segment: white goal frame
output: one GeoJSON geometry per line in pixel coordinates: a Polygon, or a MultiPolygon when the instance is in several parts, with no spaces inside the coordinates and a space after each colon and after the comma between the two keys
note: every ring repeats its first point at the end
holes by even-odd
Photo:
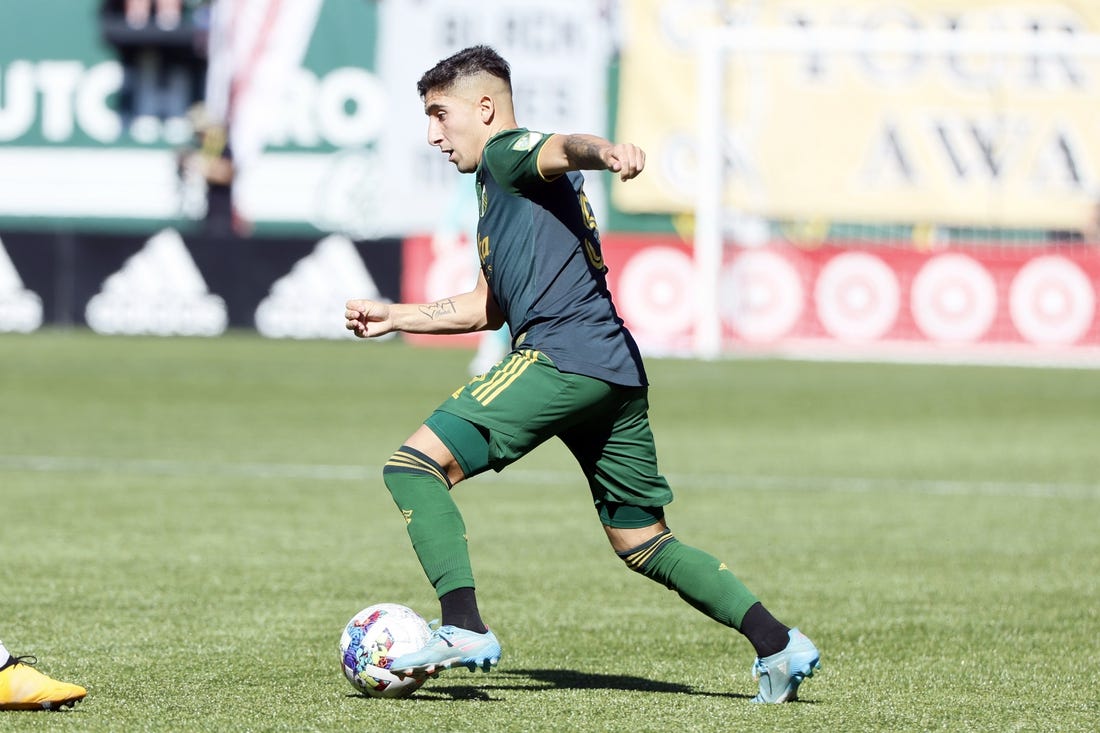
{"type": "Polygon", "coordinates": [[[698,125],[697,130],[698,174],[695,198],[694,259],[697,287],[696,296],[697,312],[693,350],[696,357],[711,360],[722,355],[722,327],[719,312],[719,282],[727,211],[724,205],[724,163],[722,154],[705,154],[715,140],[723,140],[723,117],[726,99],[725,70],[728,56],[732,54],[766,55],[816,51],[844,54],[871,52],[948,54],[965,52],[1000,57],[1038,56],[1043,58],[1067,55],[1088,59],[1100,58],[1100,34],[1025,36],[1018,34],[982,32],[955,32],[920,30],[878,32],[839,28],[807,29],[744,27],[720,27],[704,31],[699,37],[698,56],[698,125]]]}

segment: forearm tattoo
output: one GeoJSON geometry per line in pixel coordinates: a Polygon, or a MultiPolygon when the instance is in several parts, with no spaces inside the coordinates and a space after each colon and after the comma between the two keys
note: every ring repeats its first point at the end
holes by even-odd
{"type": "Polygon", "coordinates": [[[427,318],[434,320],[442,316],[456,313],[457,309],[453,299],[448,298],[429,304],[420,306],[419,309],[427,318]]]}
{"type": "Polygon", "coordinates": [[[597,168],[605,165],[601,155],[602,146],[595,141],[571,134],[565,141],[564,149],[569,159],[586,168],[597,168]]]}

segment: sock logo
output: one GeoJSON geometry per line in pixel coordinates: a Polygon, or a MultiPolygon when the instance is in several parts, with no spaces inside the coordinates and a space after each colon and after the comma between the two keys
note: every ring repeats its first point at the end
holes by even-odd
{"type": "Polygon", "coordinates": [[[92,297],[85,308],[85,321],[96,333],[107,334],[175,336],[216,336],[225,332],[228,322],[226,304],[222,298],[210,293],[180,234],[173,229],[165,229],[148,240],[142,249],[127,260],[120,270],[105,278],[99,293],[92,297]]]}
{"type": "Polygon", "coordinates": [[[402,510],[401,512],[407,524],[411,523],[412,516],[413,514],[413,510],[410,509],[406,510],[402,510]]]}
{"type": "Polygon", "coordinates": [[[25,287],[0,239],[0,332],[10,332],[29,333],[38,329],[43,324],[43,308],[41,298],[35,293],[25,287]]]}

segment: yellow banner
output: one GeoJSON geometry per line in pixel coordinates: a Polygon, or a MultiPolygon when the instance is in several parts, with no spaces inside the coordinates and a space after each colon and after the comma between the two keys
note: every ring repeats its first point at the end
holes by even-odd
{"type": "Polygon", "coordinates": [[[641,144],[650,156],[646,176],[614,189],[616,206],[634,212],[691,212],[698,192],[700,155],[723,157],[726,205],[744,212],[776,218],[931,222],[967,226],[1075,228],[1087,219],[1090,204],[1100,196],[1100,54],[1078,56],[1061,50],[1100,31],[1100,4],[1094,0],[788,0],[781,2],[704,2],[700,0],[627,0],[623,7],[624,32],[617,139],[641,144]],[[727,49],[720,88],[699,90],[699,54],[705,34],[723,26],[750,34],[746,43],[789,45],[789,50],[727,49]],[[860,51],[815,50],[801,45],[795,31],[842,48],[864,33],[885,47],[860,51]],[[698,143],[700,104],[712,97],[721,120],[719,139],[698,143]],[[1028,47],[1028,53],[997,54],[951,50],[965,39],[988,46],[1028,47]],[[926,45],[912,49],[913,31],[929,32],[926,45]]]}

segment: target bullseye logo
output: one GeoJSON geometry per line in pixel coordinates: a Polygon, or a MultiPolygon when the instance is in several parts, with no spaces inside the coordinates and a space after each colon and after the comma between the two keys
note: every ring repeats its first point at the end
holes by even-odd
{"type": "Polygon", "coordinates": [[[981,339],[988,331],[996,315],[997,301],[996,290],[992,277],[982,265],[970,257],[962,254],[947,254],[933,257],[918,272],[913,282],[911,298],[913,317],[919,329],[931,340],[946,342],[972,342],[981,339]]]}
{"type": "Polygon", "coordinates": [[[633,256],[624,267],[616,295],[624,318],[643,338],[646,333],[669,335],[689,332],[696,314],[693,286],[695,281],[694,264],[688,255],[672,247],[651,247],[633,256]]]}
{"type": "Polygon", "coordinates": [[[748,251],[739,256],[722,272],[719,295],[719,309],[728,324],[744,339],[751,342],[770,342],[787,335],[798,322],[804,310],[805,294],[799,273],[787,259],[772,251],[748,251]]]}
{"type": "Polygon", "coordinates": [[[833,337],[843,341],[865,342],[881,338],[896,321],[900,302],[900,290],[897,278],[892,269],[876,256],[860,252],[850,252],[835,256],[825,265],[817,279],[814,296],[818,315],[826,331],[833,337]]]}
{"type": "Polygon", "coordinates": [[[1066,258],[1054,254],[1033,259],[1022,268],[1013,280],[1010,289],[1010,312],[1013,323],[1026,341],[1041,345],[1068,345],[1080,340],[1088,331],[1095,315],[1095,292],[1088,278],[1077,264],[1066,258]]]}

